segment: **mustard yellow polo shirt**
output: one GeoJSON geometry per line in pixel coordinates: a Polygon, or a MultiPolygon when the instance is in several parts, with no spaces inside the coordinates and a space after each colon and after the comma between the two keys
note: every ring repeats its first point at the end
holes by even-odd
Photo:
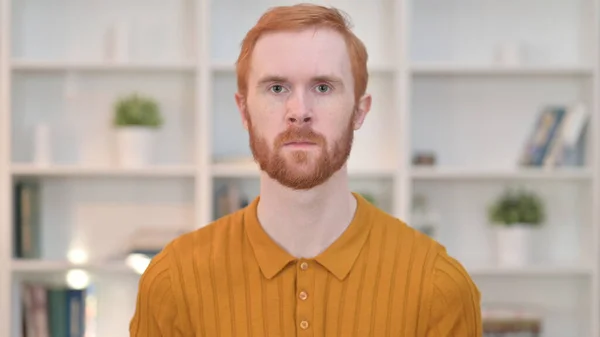
{"type": "Polygon", "coordinates": [[[359,195],[354,194],[358,201],[355,217],[341,237],[322,254],[313,259],[296,259],[278,246],[259,225],[256,212],[259,197],[245,208],[176,239],[154,258],[140,280],[136,309],[130,325],[130,337],[186,337],[190,336],[225,337],[290,337],[295,336],[336,337],[365,336],[426,337],[481,337],[480,292],[460,263],[447,254],[443,246],[377,208],[359,195]]]}

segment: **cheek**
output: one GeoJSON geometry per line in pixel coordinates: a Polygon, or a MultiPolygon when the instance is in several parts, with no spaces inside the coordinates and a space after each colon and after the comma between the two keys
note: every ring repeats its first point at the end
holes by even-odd
{"type": "Polygon", "coordinates": [[[278,125],[276,118],[273,118],[271,111],[267,110],[269,108],[258,106],[249,106],[249,117],[251,121],[253,131],[255,135],[266,140],[270,144],[274,140],[278,133],[282,131],[278,125]]]}
{"type": "Polygon", "coordinates": [[[347,130],[352,127],[353,116],[353,107],[346,104],[338,104],[336,105],[328,106],[326,109],[322,108],[315,111],[315,115],[318,116],[318,121],[314,126],[314,130],[324,135],[331,140],[338,139],[349,131],[347,130]]]}

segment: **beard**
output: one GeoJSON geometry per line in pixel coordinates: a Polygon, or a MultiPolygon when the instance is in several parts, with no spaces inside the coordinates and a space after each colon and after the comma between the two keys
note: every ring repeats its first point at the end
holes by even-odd
{"type": "Polygon", "coordinates": [[[355,113],[353,113],[347,125],[344,129],[341,137],[330,146],[324,136],[316,132],[307,124],[301,127],[291,127],[277,136],[271,150],[266,140],[253,128],[249,114],[247,116],[251,151],[261,170],[265,172],[270,177],[286,187],[297,190],[305,190],[313,188],[325,182],[335,173],[343,167],[350,155],[354,136],[353,124],[355,113]],[[283,153],[284,144],[293,141],[305,141],[313,143],[319,148],[317,155],[310,154],[311,150],[292,150],[289,156],[283,153]]]}

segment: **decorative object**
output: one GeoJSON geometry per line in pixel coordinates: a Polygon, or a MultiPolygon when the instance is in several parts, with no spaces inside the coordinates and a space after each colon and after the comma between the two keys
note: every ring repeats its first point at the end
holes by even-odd
{"type": "Polygon", "coordinates": [[[115,108],[114,124],[117,130],[118,161],[120,165],[130,167],[138,167],[149,163],[151,159],[153,141],[155,130],[163,125],[163,119],[157,103],[152,98],[135,93],[121,99],[116,103],[115,108]]]}
{"type": "Polygon", "coordinates": [[[521,65],[523,61],[522,59],[523,57],[522,47],[519,43],[513,42],[504,42],[506,43],[501,43],[496,47],[495,61],[497,65],[505,67],[515,67],[521,65]]]}
{"type": "Polygon", "coordinates": [[[436,156],[434,152],[424,151],[419,151],[414,154],[413,159],[413,165],[418,166],[434,166],[436,163],[436,156]]]}
{"type": "Polygon", "coordinates": [[[118,20],[113,23],[107,31],[105,43],[105,55],[107,60],[114,63],[125,63],[129,61],[129,26],[125,20],[118,20]]]}
{"type": "Polygon", "coordinates": [[[36,124],[34,131],[34,149],[33,160],[37,166],[47,166],[50,164],[52,155],[51,150],[52,146],[50,140],[50,129],[48,125],[44,124],[36,124]]]}
{"type": "Polygon", "coordinates": [[[435,239],[437,238],[439,225],[440,217],[429,204],[427,198],[423,195],[418,194],[413,197],[411,221],[414,228],[423,233],[435,239]]]}
{"type": "Polygon", "coordinates": [[[495,226],[497,230],[497,249],[498,265],[505,267],[522,267],[528,264],[531,258],[531,243],[533,232],[545,221],[545,209],[542,200],[534,193],[521,188],[517,189],[512,188],[507,190],[490,206],[489,213],[489,219],[495,226]]]}
{"type": "Polygon", "coordinates": [[[502,337],[506,336],[535,337],[542,336],[544,324],[543,315],[531,309],[516,307],[507,307],[497,306],[490,308],[484,306],[481,313],[484,336],[495,336],[502,337]]]}
{"type": "Polygon", "coordinates": [[[357,193],[360,195],[366,200],[370,203],[374,205],[376,205],[376,200],[374,196],[371,193],[362,191],[357,193]]]}

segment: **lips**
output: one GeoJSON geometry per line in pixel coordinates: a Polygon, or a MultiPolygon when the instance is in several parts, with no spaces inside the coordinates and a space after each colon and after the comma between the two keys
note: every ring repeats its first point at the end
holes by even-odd
{"type": "Polygon", "coordinates": [[[315,145],[317,144],[315,142],[307,141],[292,141],[291,142],[287,142],[283,145],[315,145]]]}

